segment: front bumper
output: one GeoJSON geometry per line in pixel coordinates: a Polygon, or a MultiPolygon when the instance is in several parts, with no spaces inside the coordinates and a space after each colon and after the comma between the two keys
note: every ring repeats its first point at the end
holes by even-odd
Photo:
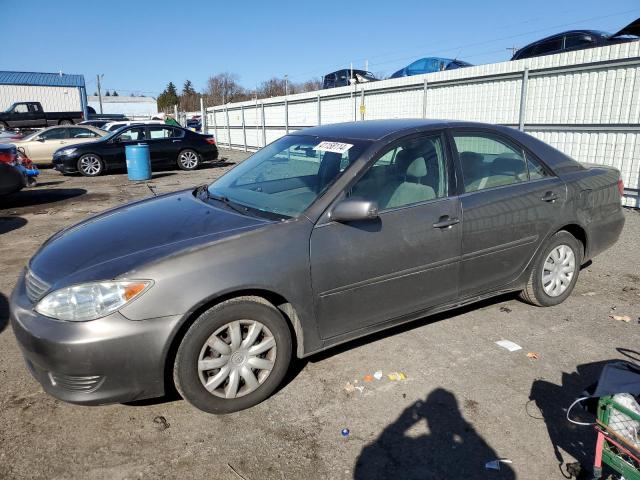
{"type": "Polygon", "coordinates": [[[54,169],[62,173],[73,173],[77,172],[77,162],[78,158],[74,155],[70,156],[63,156],[56,153],[52,159],[52,164],[54,169]]]}
{"type": "Polygon", "coordinates": [[[164,394],[164,366],[171,339],[180,321],[180,315],[136,321],[129,320],[117,312],[101,319],[84,322],[67,322],[55,320],[36,313],[26,294],[24,276],[22,274],[12,294],[10,304],[10,321],[30,372],[48,393],[66,402],[89,405],[95,405],[130,401],[161,396],[164,394]]]}

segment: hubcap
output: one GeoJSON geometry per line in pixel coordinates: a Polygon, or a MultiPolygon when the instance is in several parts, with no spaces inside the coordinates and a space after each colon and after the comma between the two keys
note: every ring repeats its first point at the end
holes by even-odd
{"type": "Polygon", "coordinates": [[[194,152],[190,151],[180,153],[180,161],[182,165],[186,168],[191,169],[196,167],[198,162],[198,156],[194,152]]]}
{"type": "Polygon", "coordinates": [[[267,378],[271,372],[276,358],[276,344],[275,339],[269,329],[259,322],[251,320],[239,320],[227,324],[215,331],[207,340],[201,350],[197,364],[200,381],[209,392],[218,397],[230,399],[246,395],[257,389],[267,378]]]}
{"type": "Polygon", "coordinates": [[[556,297],[564,293],[569,286],[575,273],[575,256],[572,248],[566,245],[559,245],[552,250],[545,261],[542,273],[542,282],[543,288],[546,294],[552,297],[556,297]]]}
{"type": "Polygon", "coordinates": [[[85,156],[80,161],[80,167],[83,172],[90,175],[95,175],[99,173],[101,168],[100,161],[97,157],[93,156],[85,156]]]}

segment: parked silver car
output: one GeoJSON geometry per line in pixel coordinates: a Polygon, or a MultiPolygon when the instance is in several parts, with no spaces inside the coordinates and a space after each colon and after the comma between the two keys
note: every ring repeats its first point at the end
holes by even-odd
{"type": "Polygon", "coordinates": [[[163,395],[174,384],[185,399],[206,412],[223,413],[247,408],[267,398],[283,379],[293,356],[304,357],[363,335],[505,292],[518,291],[533,305],[553,306],[567,299],[575,285],[581,265],[616,242],[624,223],[620,199],[622,188],[619,171],[605,167],[587,168],[539,140],[511,128],[474,123],[415,120],[391,120],[328,125],[295,132],[268,145],[210,185],[143,200],[98,215],[52,236],[30,260],[11,297],[11,321],[30,370],[47,392],[66,401],[83,404],[122,402],[163,395]]]}

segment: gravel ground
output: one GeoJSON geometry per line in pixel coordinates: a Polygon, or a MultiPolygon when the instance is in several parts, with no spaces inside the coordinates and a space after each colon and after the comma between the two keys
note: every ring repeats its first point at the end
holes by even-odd
{"type": "Polygon", "coordinates": [[[133,184],[122,174],[90,179],[63,176],[44,169],[38,187],[0,200],[0,386],[0,478],[93,478],[104,479],[149,478],[284,479],[480,478],[561,479],[565,463],[579,461],[587,465],[592,462],[595,439],[591,428],[573,426],[564,420],[566,406],[596,378],[603,362],[629,355],[640,359],[640,253],[640,213],[626,210],[626,225],[620,241],[583,270],[573,295],[561,306],[542,310],[520,302],[513,296],[506,296],[416,322],[336,348],[295,365],[285,385],[276,395],[250,410],[224,416],[204,415],[179,399],[162,399],[130,405],[83,407],[66,404],[46,395],[26,370],[10,326],[2,331],[8,315],[6,301],[22,268],[44,240],[57,231],[89,215],[131,200],[201,184],[217,177],[247,155],[222,150],[229,163],[192,172],[162,171],[146,184],[133,184]],[[512,459],[499,472],[485,470],[485,462],[499,458],[512,459]],[[524,347],[511,353],[493,343],[504,338],[524,347]],[[380,380],[365,381],[364,376],[380,370],[386,375],[380,380]],[[611,313],[631,316],[630,324],[608,318],[611,313]],[[407,380],[390,381],[386,374],[403,371],[407,380]],[[529,351],[539,354],[537,359],[528,358],[529,351]]]}

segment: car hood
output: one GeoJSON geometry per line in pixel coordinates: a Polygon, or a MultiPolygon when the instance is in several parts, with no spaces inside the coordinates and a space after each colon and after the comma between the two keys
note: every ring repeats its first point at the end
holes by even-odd
{"type": "Polygon", "coordinates": [[[113,209],[86,220],[56,234],[47,241],[30,261],[29,267],[36,276],[54,288],[80,282],[115,278],[148,263],[184,250],[197,247],[273,223],[273,221],[247,216],[201,201],[190,190],[178,192],[148,199],[113,209]]]}
{"type": "Polygon", "coordinates": [[[626,35],[640,36],[640,18],[638,18],[611,36],[614,37],[626,35]]]}

